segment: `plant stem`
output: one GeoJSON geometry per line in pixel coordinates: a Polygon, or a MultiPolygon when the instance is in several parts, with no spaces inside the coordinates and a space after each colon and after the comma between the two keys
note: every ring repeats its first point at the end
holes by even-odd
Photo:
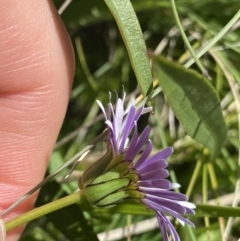
{"type": "Polygon", "coordinates": [[[188,40],[188,39],[185,33],[179,18],[176,6],[174,0],[170,0],[173,12],[174,17],[178,28],[179,28],[179,30],[184,42],[186,45],[189,51],[197,65],[204,75],[208,77],[209,78],[207,71],[203,66],[196,55],[195,52],[192,47],[188,40]]]}
{"type": "Polygon", "coordinates": [[[10,220],[5,223],[6,228],[6,232],[21,225],[27,223],[31,221],[47,214],[55,211],[75,203],[82,203],[84,199],[81,191],[79,191],[65,197],[39,207],[32,210],[28,212],[14,218],[10,220]]]}
{"type": "MultiPolygon", "coordinates": [[[[238,10],[236,14],[234,16],[224,27],[215,37],[210,40],[209,41],[197,54],[197,58],[199,58],[204,54],[216,43],[229,31],[238,20],[240,17],[240,10],[238,10]]],[[[188,62],[183,65],[187,68],[189,68],[195,61],[195,59],[191,58],[188,62]]]]}

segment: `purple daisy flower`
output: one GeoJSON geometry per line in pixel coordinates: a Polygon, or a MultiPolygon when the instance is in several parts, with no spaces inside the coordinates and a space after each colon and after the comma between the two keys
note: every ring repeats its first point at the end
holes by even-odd
{"type": "MultiPolygon", "coordinates": [[[[147,208],[151,209],[156,213],[160,229],[162,233],[164,241],[168,241],[168,233],[172,236],[174,241],[181,241],[175,229],[172,224],[166,216],[167,213],[176,218],[177,218],[182,225],[187,224],[194,226],[190,221],[182,216],[185,214],[194,214],[195,205],[187,201],[187,196],[171,190],[180,186],[179,184],[173,183],[166,179],[170,175],[166,169],[168,165],[166,159],[173,153],[173,148],[169,147],[151,156],[152,144],[149,138],[150,128],[148,125],[138,137],[137,126],[137,121],[142,114],[151,111],[151,108],[147,108],[141,107],[138,111],[134,105],[134,101],[131,101],[127,109],[125,111],[124,108],[125,92],[122,99],[118,98],[115,110],[110,102],[106,111],[100,101],[97,101],[104,114],[106,119],[106,123],[109,131],[108,137],[110,145],[115,156],[122,154],[124,154],[124,162],[131,162],[131,168],[128,173],[137,173],[138,177],[137,181],[130,184],[129,191],[134,187],[138,194],[142,194],[138,196],[142,197],[141,201],[147,208]],[[132,134],[131,138],[128,137],[132,134]]],[[[134,195],[130,196],[130,198],[134,198],[134,195]]],[[[129,190],[127,186],[125,190],[129,190]]]]}
{"type": "MultiPolygon", "coordinates": [[[[153,109],[150,107],[145,107],[147,108],[142,107],[137,110],[134,104],[134,100],[132,99],[129,104],[125,111],[124,108],[124,104],[126,93],[123,93],[123,98],[118,98],[115,109],[115,112],[111,102],[109,101],[107,110],[104,108],[101,102],[97,100],[98,105],[102,110],[106,120],[105,122],[108,128],[109,133],[108,136],[109,142],[112,148],[114,155],[117,155],[123,153],[127,146],[129,141],[129,136],[136,123],[141,115],[149,112],[153,109]]],[[[111,99],[111,92],[110,94],[110,101],[111,99]]]]}

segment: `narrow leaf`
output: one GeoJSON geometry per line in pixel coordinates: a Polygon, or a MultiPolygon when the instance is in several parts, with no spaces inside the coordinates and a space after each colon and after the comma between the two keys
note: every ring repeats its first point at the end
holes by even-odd
{"type": "Polygon", "coordinates": [[[138,20],[130,0],[104,0],[110,10],[117,24],[120,31],[126,47],[128,52],[129,57],[134,71],[139,85],[140,85],[141,91],[144,96],[145,97],[151,93],[152,89],[152,76],[146,47],[138,20]]]}
{"type": "MultiPolygon", "coordinates": [[[[144,215],[155,216],[155,212],[150,209],[147,209],[144,205],[134,202],[123,202],[125,203],[121,203],[114,207],[110,208],[93,209],[92,212],[95,213],[111,213],[109,214],[116,213],[126,214],[137,215],[144,215]]],[[[238,207],[219,206],[211,205],[196,204],[196,208],[195,212],[196,212],[195,216],[199,217],[203,217],[207,216],[212,217],[239,217],[240,215],[240,208],[238,207]]]]}
{"type": "Polygon", "coordinates": [[[199,216],[206,216],[206,215],[210,217],[239,217],[240,215],[240,209],[239,207],[235,207],[221,206],[209,205],[197,204],[196,215],[199,216]]]}
{"type": "Polygon", "coordinates": [[[224,121],[217,92],[207,80],[196,72],[190,69],[186,69],[180,65],[169,61],[161,57],[154,57],[154,69],[155,73],[159,79],[160,84],[167,98],[169,104],[173,110],[176,116],[183,126],[188,135],[205,146],[210,150],[212,159],[214,159],[218,154],[226,138],[227,127],[224,121]]]}

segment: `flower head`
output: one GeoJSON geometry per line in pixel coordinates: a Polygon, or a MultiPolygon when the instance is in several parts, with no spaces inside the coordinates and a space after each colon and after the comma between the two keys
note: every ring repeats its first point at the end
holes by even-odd
{"type": "Polygon", "coordinates": [[[90,202],[95,206],[102,207],[110,206],[127,199],[134,199],[139,201],[144,204],[147,208],[152,209],[156,214],[161,232],[163,236],[164,241],[168,241],[168,233],[172,236],[174,241],[180,241],[179,237],[175,229],[166,216],[167,213],[178,219],[182,225],[187,224],[194,226],[190,221],[182,216],[185,214],[194,214],[195,205],[188,202],[186,196],[171,190],[181,185],[173,183],[166,179],[170,175],[166,169],[168,165],[166,160],[173,153],[173,148],[169,147],[153,155],[150,155],[152,150],[152,143],[149,139],[150,129],[148,125],[138,137],[137,121],[142,114],[151,111],[151,108],[146,108],[142,107],[137,110],[132,100],[125,111],[124,106],[125,93],[123,99],[118,98],[115,110],[110,102],[106,111],[100,101],[97,101],[104,114],[108,130],[108,139],[111,148],[103,158],[99,159],[95,165],[87,170],[85,175],[81,178],[80,187],[85,189],[85,195],[90,202]]]}

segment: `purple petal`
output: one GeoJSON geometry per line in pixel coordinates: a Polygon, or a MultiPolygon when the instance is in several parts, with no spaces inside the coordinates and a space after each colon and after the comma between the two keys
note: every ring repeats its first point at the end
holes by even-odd
{"type": "Polygon", "coordinates": [[[167,159],[173,152],[173,147],[168,147],[164,149],[157,154],[161,155],[161,158],[159,155],[159,159],[167,159]]]}
{"type": "Polygon", "coordinates": [[[130,99],[130,100],[124,113],[125,114],[127,114],[128,113],[130,108],[132,107],[130,106],[135,106],[135,102],[134,99],[130,99]]]}
{"type": "Polygon", "coordinates": [[[159,225],[162,235],[164,241],[169,241],[168,236],[168,227],[167,223],[168,221],[166,217],[165,218],[164,214],[160,215],[161,212],[156,212],[157,218],[159,225]]]}
{"type": "Polygon", "coordinates": [[[169,220],[167,227],[168,225],[168,230],[169,230],[173,238],[173,241],[180,241],[180,239],[177,232],[170,221],[169,220]]]}
{"type": "Polygon", "coordinates": [[[108,114],[107,112],[108,116],[107,114],[108,120],[111,120],[111,117],[115,115],[114,113],[114,109],[112,103],[109,103],[108,106],[108,114]]]}
{"type": "Polygon", "coordinates": [[[136,121],[139,119],[143,112],[144,107],[143,106],[141,107],[137,110],[136,117],[136,121]]]}
{"type": "Polygon", "coordinates": [[[152,142],[149,140],[145,148],[144,149],[143,153],[141,154],[139,159],[138,160],[134,165],[134,168],[136,168],[136,170],[139,165],[140,167],[142,163],[146,161],[152,150],[152,142]]]}
{"type": "Polygon", "coordinates": [[[174,241],[180,241],[180,239],[175,229],[171,223],[168,219],[164,214],[165,213],[160,212],[156,212],[159,225],[160,228],[163,234],[163,237],[164,241],[169,241],[168,237],[167,236],[167,229],[171,234],[172,236],[174,241]]]}
{"type": "Polygon", "coordinates": [[[153,181],[165,178],[169,176],[169,172],[167,170],[163,169],[155,169],[157,170],[148,171],[150,172],[145,172],[141,173],[139,172],[140,177],[139,178],[140,181],[147,180],[153,181]]]}
{"type": "Polygon", "coordinates": [[[167,159],[173,152],[173,147],[168,147],[164,149],[157,153],[152,156],[151,157],[151,162],[152,160],[167,159]]]}
{"type": "Polygon", "coordinates": [[[146,198],[145,198],[141,200],[143,201],[141,202],[144,202],[147,206],[155,211],[161,211],[169,213],[171,215],[179,220],[192,226],[194,226],[192,222],[191,222],[187,219],[182,216],[178,213],[174,211],[167,207],[159,205],[159,204],[153,201],[146,198]]]}
{"type": "Polygon", "coordinates": [[[106,120],[105,123],[113,134],[114,134],[112,122],[110,120],[106,120]]]}
{"type": "Polygon", "coordinates": [[[186,201],[178,201],[179,204],[185,207],[186,211],[186,214],[195,214],[194,210],[192,210],[196,208],[196,206],[194,204],[186,201]]]}
{"type": "Polygon", "coordinates": [[[130,161],[132,161],[132,159],[129,159],[129,151],[131,154],[131,146],[134,146],[132,147],[136,146],[138,139],[138,134],[137,125],[135,121],[134,131],[131,141],[127,150],[125,154],[125,160],[130,161]]]}
{"type": "Polygon", "coordinates": [[[186,207],[185,206],[186,212],[186,214],[191,214],[191,215],[195,214],[195,211],[193,209],[186,207]]]}
{"type": "Polygon", "coordinates": [[[127,160],[134,160],[137,155],[141,150],[143,146],[146,142],[148,139],[149,134],[151,129],[150,128],[148,125],[143,131],[139,137],[136,144],[134,143],[130,143],[129,147],[126,153],[127,160]],[[136,145],[133,145],[134,144],[136,145]]]}
{"type": "Polygon", "coordinates": [[[163,199],[159,197],[158,198],[147,195],[146,197],[147,199],[152,201],[159,205],[159,206],[168,208],[169,209],[178,213],[185,214],[186,212],[185,208],[176,202],[166,199],[163,199]]]}
{"type": "Polygon", "coordinates": [[[135,116],[136,110],[134,106],[133,105],[130,109],[130,110],[127,115],[125,120],[126,120],[122,127],[123,129],[122,137],[120,143],[119,148],[119,152],[122,153],[124,149],[125,145],[125,143],[128,137],[134,126],[135,120],[135,116]]]}
{"type": "Polygon", "coordinates": [[[156,188],[149,188],[139,187],[140,190],[145,193],[148,194],[152,195],[158,198],[164,198],[172,200],[181,201],[187,201],[187,197],[183,194],[179,193],[169,190],[164,190],[156,188]]]}
{"type": "Polygon", "coordinates": [[[147,160],[146,158],[145,163],[140,164],[138,168],[137,169],[135,164],[134,167],[135,168],[140,172],[142,173],[144,172],[148,172],[152,170],[161,169],[163,169],[167,167],[168,165],[166,161],[167,160],[159,160],[153,161],[149,163],[148,162],[148,158],[147,160]]]}
{"type": "Polygon", "coordinates": [[[116,106],[115,115],[114,117],[113,115],[113,125],[116,138],[117,142],[118,141],[121,133],[122,122],[123,120],[124,112],[123,103],[121,99],[118,99],[116,106]]]}
{"type": "Polygon", "coordinates": [[[105,109],[102,104],[99,100],[96,100],[97,103],[101,109],[103,113],[106,120],[108,119],[107,116],[106,111],[105,113],[105,109]]]}
{"type": "Polygon", "coordinates": [[[141,187],[145,187],[147,188],[152,187],[164,189],[168,190],[171,189],[171,182],[169,180],[163,179],[158,179],[160,180],[152,181],[147,180],[145,181],[138,181],[138,186],[141,187]]]}
{"type": "MultiPolygon", "coordinates": [[[[144,167],[149,164],[153,162],[155,162],[160,161],[165,159],[167,158],[163,158],[162,151],[159,152],[151,156],[143,163],[142,162],[142,167],[140,168],[144,167]]],[[[168,164],[165,165],[168,166],[168,164]]],[[[138,166],[140,167],[139,164],[138,166]]]]}
{"type": "Polygon", "coordinates": [[[131,106],[131,107],[128,112],[127,112],[123,122],[123,126],[122,127],[123,129],[127,128],[132,129],[134,126],[135,121],[136,123],[136,117],[135,119],[136,114],[136,110],[135,106],[131,106]]]}
{"type": "Polygon", "coordinates": [[[123,89],[122,98],[123,102],[125,102],[126,92],[124,91],[124,87],[123,89]]]}

